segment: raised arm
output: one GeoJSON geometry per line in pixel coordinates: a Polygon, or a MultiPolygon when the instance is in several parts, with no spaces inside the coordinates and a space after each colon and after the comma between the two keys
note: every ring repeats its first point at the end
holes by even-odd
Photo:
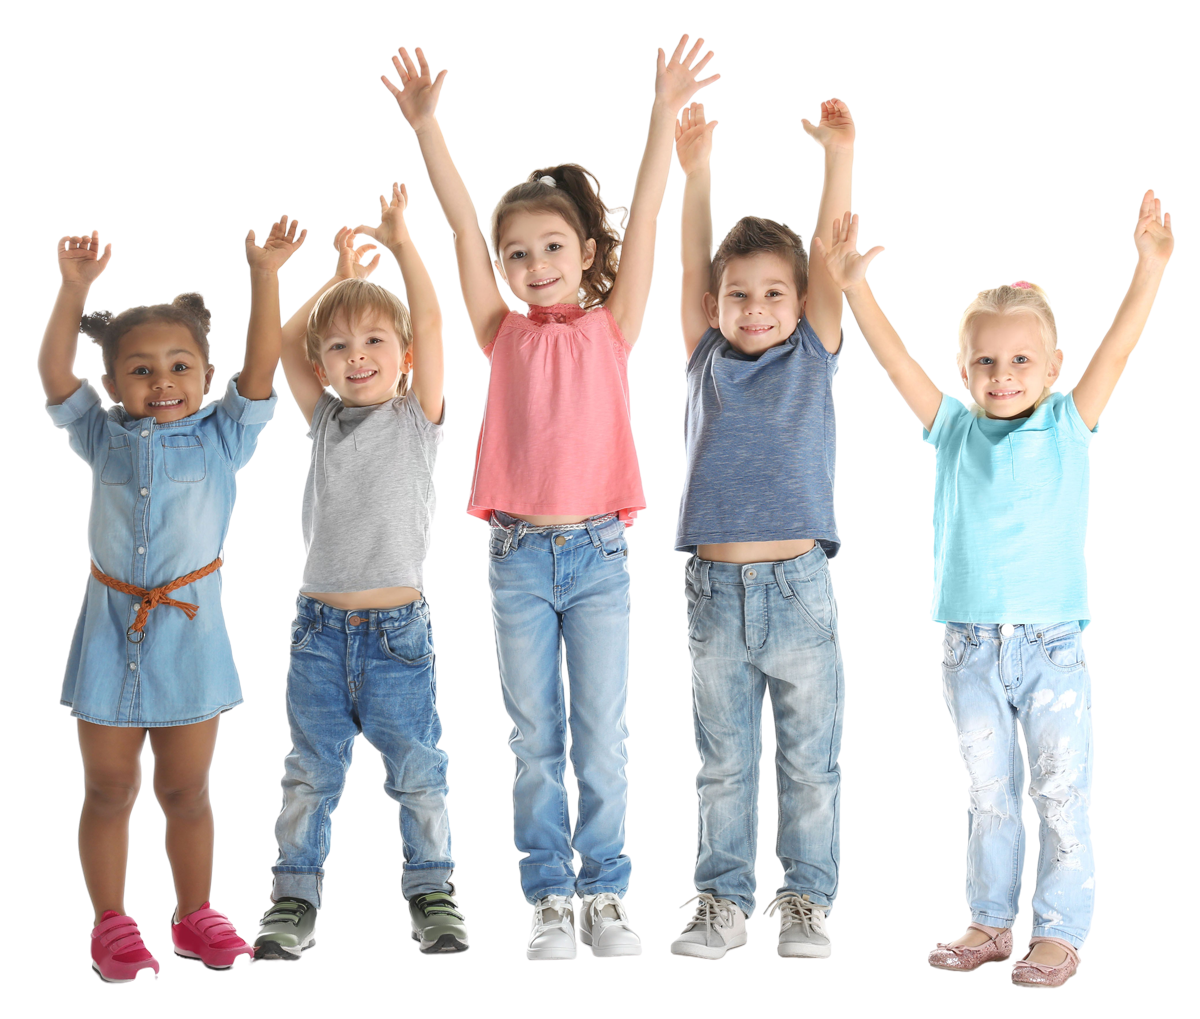
{"type": "Polygon", "coordinates": [[[675,130],[677,156],[685,175],[685,184],[682,215],[682,281],[681,314],[686,355],[689,359],[709,326],[702,300],[709,287],[712,251],[711,192],[710,160],[713,130],[718,121],[705,121],[703,104],[694,103],[684,109],[675,130]]]}
{"type": "Polygon", "coordinates": [[[832,281],[845,294],[864,338],[900,393],[927,431],[931,429],[942,401],[942,394],[916,361],[909,355],[900,338],[876,302],[865,278],[867,266],[884,248],[876,246],[862,256],[856,251],[858,218],[847,211],[841,221],[834,224],[831,234],[831,246],[827,247],[819,235],[813,239],[814,260],[822,260],[832,281]]]}
{"type": "Polygon", "coordinates": [[[296,235],[298,222],[284,217],[272,225],[268,238],[261,247],[255,244],[255,234],[252,229],[246,237],[245,246],[251,277],[251,306],[244,364],[236,384],[239,394],[250,400],[266,400],[271,396],[274,373],[281,354],[281,332],[278,281],[277,271],[304,242],[306,231],[296,235]]]}
{"type": "Polygon", "coordinates": [[[442,419],[444,368],[441,313],[433,283],[411,240],[404,217],[408,196],[404,185],[394,183],[391,202],[380,195],[381,221],[378,227],[359,225],[357,233],[369,235],[391,251],[398,263],[404,280],[412,327],[412,389],[429,421],[437,423],[442,419]]]}
{"type": "Polygon", "coordinates": [[[1162,214],[1160,201],[1150,189],[1143,198],[1134,237],[1138,260],[1133,279],[1113,322],[1072,394],[1078,412],[1088,429],[1094,428],[1125,368],[1128,358],[1139,340],[1151,310],[1164,270],[1173,250],[1173,238],[1169,214],[1162,214]]]}
{"type": "MultiPolygon", "coordinates": [[[[844,213],[851,209],[851,184],[855,127],[847,105],[835,98],[822,103],[819,125],[815,126],[805,119],[801,122],[806,132],[823,146],[825,163],[823,187],[814,237],[831,237],[835,223],[840,223],[844,213]]],[[[831,277],[823,259],[815,258],[811,261],[805,315],[827,351],[836,352],[841,342],[842,292],[831,277]]]]}
{"type": "Polygon", "coordinates": [[[39,351],[38,368],[48,404],[61,404],[78,389],[81,384],[73,369],[81,320],[90,286],[106,267],[111,255],[111,244],[106,245],[101,256],[98,231],[89,235],[60,237],[57,247],[58,262],[62,281],[39,351]]]}
{"type": "Polygon", "coordinates": [[[437,102],[446,73],[444,69],[433,80],[421,48],[415,50],[419,68],[415,66],[407,51],[402,47],[392,60],[402,87],[398,89],[385,76],[381,79],[395,98],[405,118],[415,131],[433,188],[453,232],[463,298],[480,348],[489,345],[510,309],[499,291],[485,238],[480,230],[476,211],[465,186],[452,160],[435,116],[437,102]]]}
{"type": "Polygon", "coordinates": [[[683,35],[669,62],[660,48],[658,55],[654,101],[646,146],[638,174],[621,251],[618,274],[606,303],[627,342],[633,344],[640,333],[652,277],[657,218],[665,189],[678,112],[698,90],[719,78],[717,74],[698,82],[696,78],[713,56],[711,50],[696,62],[704,40],[700,38],[683,57],[688,35],[683,35]]]}
{"type": "Polygon", "coordinates": [[[334,246],[338,253],[338,262],[335,275],[323,285],[299,308],[282,328],[282,345],[281,360],[288,386],[307,423],[311,423],[312,415],[324,390],[306,353],[307,324],[313,309],[321,296],[331,287],[342,280],[355,277],[364,278],[370,275],[378,265],[380,257],[377,253],[369,263],[363,265],[362,258],[376,246],[369,244],[354,248],[355,232],[343,226],[335,235],[334,246]]]}

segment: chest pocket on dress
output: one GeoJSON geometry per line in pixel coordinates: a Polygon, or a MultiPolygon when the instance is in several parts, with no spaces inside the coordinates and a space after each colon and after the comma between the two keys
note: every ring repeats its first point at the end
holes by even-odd
{"type": "Polygon", "coordinates": [[[1012,452],[1013,480],[1024,487],[1038,488],[1061,481],[1063,475],[1061,459],[1056,435],[1053,429],[1024,430],[1018,429],[1009,435],[1012,452]]]}
{"type": "Polygon", "coordinates": [[[102,483],[112,485],[121,485],[126,484],[131,480],[133,471],[132,456],[128,436],[111,437],[109,446],[101,474],[102,483]]]}
{"type": "Polygon", "coordinates": [[[204,448],[198,435],[167,435],[162,437],[165,473],[171,480],[179,482],[198,482],[204,480],[206,473],[206,464],[204,448]]]}

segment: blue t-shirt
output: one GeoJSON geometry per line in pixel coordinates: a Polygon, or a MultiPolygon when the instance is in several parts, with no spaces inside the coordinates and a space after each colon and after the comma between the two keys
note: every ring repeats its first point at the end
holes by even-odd
{"type": "Polygon", "coordinates": [[[1053,393],[1027,418],[1006,421],[976,415],[954,398],[944,395],[931,429],[923,437],[937,448],[934,523],[935,581],[933,615],[936,621],[993,624],[1043,623],[1076,620],[1084,627],[1088,621],[1084,551],[1088,490],[1088,449],[1092,433],[1083,422],[1070,394],[1053,393]]]}
{"type": "Polygon", "coordinates": [[[804,317],[788,340],[753,357],[739,352],[715,329],[708,329],[687,364],[688,398],[685,421],[686,474],[675,549],[694,553],[698,544],[815,539],[831,558],[839,549],[833,506],[835,427],[831,382],[837,367],[837,355],[828,352],[804,317]]]}

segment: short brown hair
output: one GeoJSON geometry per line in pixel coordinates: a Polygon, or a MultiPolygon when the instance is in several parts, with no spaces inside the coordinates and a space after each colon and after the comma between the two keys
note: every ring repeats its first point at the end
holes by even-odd
{"type": "Polygon", "coordinates": [[[188,329],[197,345],[207,366],[209,362],[209,334],[211,315],[201,295],[196,293],[186,293],[178,296],[169,304],[134,307],[114,316],[108,311],[90,313],[83,317],[80,324],[80,331],[91,337],[101,347],[105,373],[111,377],[114,373],[114,364],[121,336],[138,326],[150,322],[178,323],[188,329]]]}
{"type": "Polygon", "coordinates": [[[739,220],[722,241],[711,261],[709,292],[716,296],[721,286],[722,277],[730,260],[766,252],[772,253],[792,262],[798,296],[803,297],[807,293],[808,277],[808,257],[801,238],[787,226],[765,218],[748,216],[739,220]]]}
{"type": "MultiPolygon", "coordinates": [[[[344,315],[351,324],[357,322],[365,316],[375,314],[392,326],[400,342],[402,356],[411,347],[413,334],[411,320],[408,310],[398,297],[386,289],[363,278],[348,278],[340,281],[322,294],[309,316],[305,341],[305,352],[310,362],[318,365],[321,361],[321,347],[334,322],[344,315]]],[[[398,395],[403,396],[408,390],[408,378],[405,374],[400,381],[398,395]]]]}

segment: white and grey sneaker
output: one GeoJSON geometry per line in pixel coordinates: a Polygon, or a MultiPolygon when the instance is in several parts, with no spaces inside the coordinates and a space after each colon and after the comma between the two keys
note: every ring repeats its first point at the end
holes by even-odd
{"type": "Polygon", "coordinates": [[[531,960],[554,960],[575,958],[576,948],[572,902],[570,898],[560,895],[549,895],[537,901],[534,910],[532,931],[527,948],[527,958],[531,960]]]}
{"type": "Polygon", "coordinates": [[[778,954],[783,957],[818,958],[828,957],[831,951],[830,940],[825,927],[825,906],[813,903],[807,894],[799,895],[793,892],[787,892],[777,896],[768,907],[767,916],[779,911],[781,922],[778,949],[778,954]]]}
{"type": "Polygon", "coordinates": [[[707,893],[700,893],[693,901],[698,901],[698,906],[692,919],[670,947],[673,954],[709,959],[718,959],[723,957],[728,949],[743,946],[746,942],[746,916],[738,906],[728,899],[719,898],[707,893]]]}
{"type": "Polygon", "coordinates": [[[630,928],[628,918],[620,897],[613,893],[608,892],[583,897],[580,921],[580,940],[591,947],[594,955],[600,957],[635,956],[641,953],[640,937],[630,928]]]}

